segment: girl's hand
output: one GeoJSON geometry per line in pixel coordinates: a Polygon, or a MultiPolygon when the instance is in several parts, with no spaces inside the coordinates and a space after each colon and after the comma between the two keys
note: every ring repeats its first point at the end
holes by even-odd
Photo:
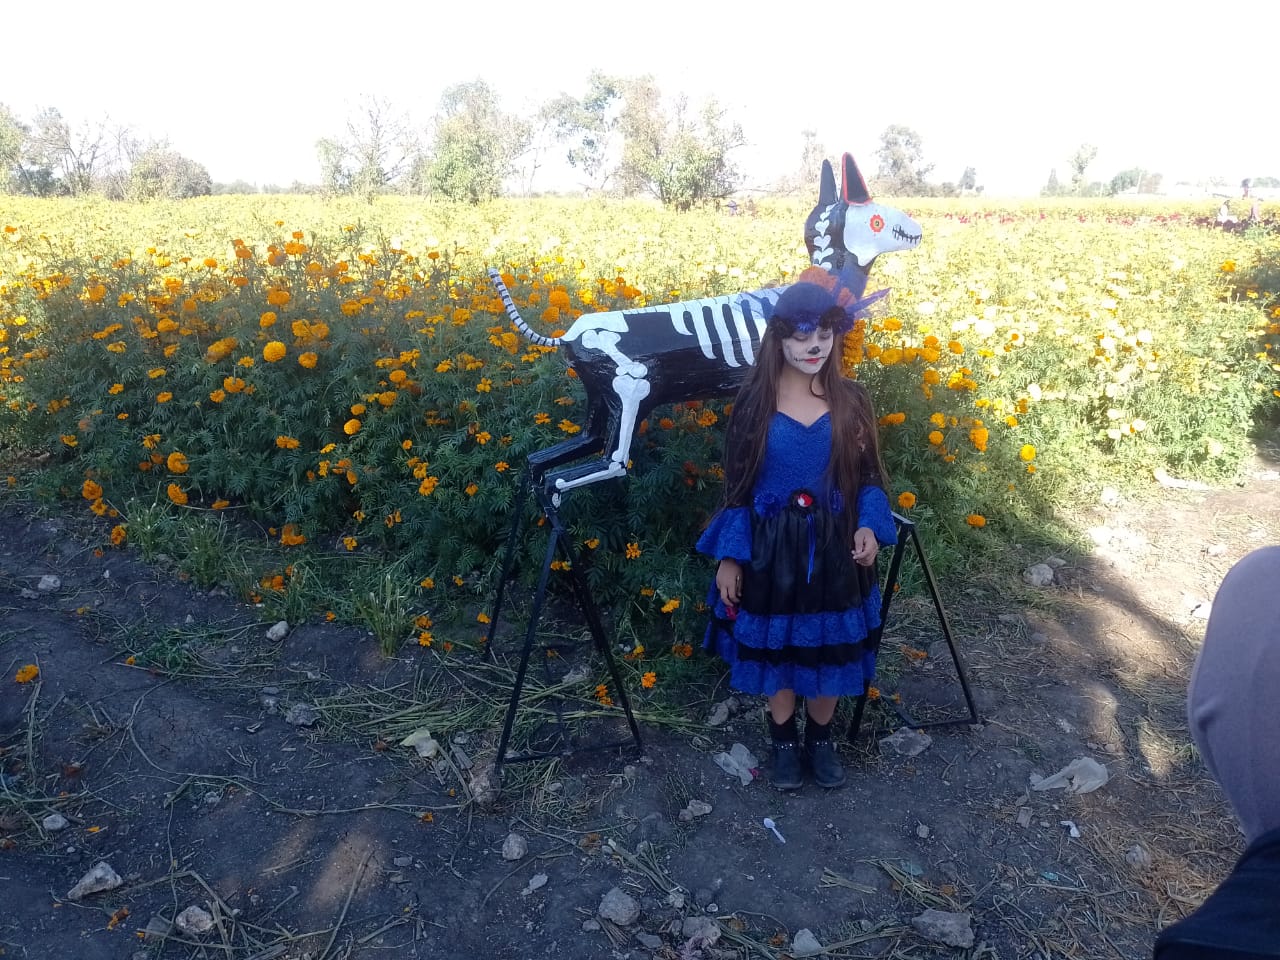
{"type": "Polygon", "coordinates": [[[879,544],[873,531],[866,527],[861,527],[854,534],[854,548],[852,552],[852,557],[857,564],[868,567],[874,565],[879,549],[879,544]]]}
{"type": "Polygon", "coordinates": [[[720,561],[716,576],[716,585],[720,598],[725,605],[731,607],[736,607],[741,598],[742,576],[742,570],[740,565],[736,560],[726,557],[720,561]]]}

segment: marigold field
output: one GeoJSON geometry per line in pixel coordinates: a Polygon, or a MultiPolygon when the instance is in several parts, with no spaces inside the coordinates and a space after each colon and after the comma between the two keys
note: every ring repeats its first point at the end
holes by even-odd
{"type": "MultiPolygon", "coordinates": [[[[472,617],[491,590],[525,456],[580,431],[584,395],[557,352],[532,345],[514,331],[483,271],[502,269],[526,318],[549,334],[586,312],[713,295],[785,282],[804,267],[804,201],[760,203],[758,217],[677,213],[626,201],[511,200],[473,208],[385,198],[372,207],[289,197],[200,199],[162,206],[13,200],[0,222],[0,421],[13,489],[79,504],[105,550],[132,544],[150,558],[162,550],[198,584],[226,583],[283,616],[364,619],[390,650],[410,633],[429,646],[435,618],[472,617]]],[[[873,391],[897,508],[919,524],[937,563],[959,569],[998,555],[1006,544],[1056,543],[1071,536],[1071,505],[1105,484],[1131,484],[1159,466],[1180,477],[1226,479],[1248,452],[1253,425],[1276,411],[1280,375],[1271,355],[1280,336],[1280,241],[1263,227],[1231,234],[1197,222],[1193,206],[1084,202],[978,206],[976,201],[902,201],[926,232],[920,249],[879,259],[869,288],[891,287],[890,304],[851,336],[843,361],[873,391]]],[[[631,477],[572,494],[564,508],[590,581],[621,631],[657,625],[678,656],[696,638],[710,566],[690,548],[718,499],[725,400],[668,407],[640,426],[631,477]]],[[[525,575],[537,571],[544,541],[532,535],[523,546],[525,575]]]]}

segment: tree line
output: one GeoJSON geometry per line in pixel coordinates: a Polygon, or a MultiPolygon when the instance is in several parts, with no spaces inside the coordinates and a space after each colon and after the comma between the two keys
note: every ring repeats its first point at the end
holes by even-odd
{"type": "MultiPolygon", "coordinates": [[[[340,125],[315,142],[319,183],[294,182],[288,191],[359,196],[371,202],[380,194],[397,193],[479,203],[509,192],[531,194],[538,174],[553,158],[567,163],[583,192],[594,195],[647,196],[680,210],[727,199],[744,188],[744,176],[736,158],[747,142],[742,126],[712,99],[696,104],[685,96],[665,97],[652,76],[626,77],[593,71],[580,94],[560,93],[525,116],[504,109],[495,90],[483,78],[456,84],[445,89],[428,124],[415,124],[404,109],[378,96],[363,98],[340,125]]],[[[218,193],[258,192],[248,182],[214,183],[205,165],[176,151],[167,141],[148,138],[127,126],[106,120],[71,123],[55,108],[45,108],[26,121],[0,103],[0,191],[40,196],[80,196],[92,193],[123,201],[189,197],[218,193]]],[[[880,165],[868,184],[875,194],[925,196],[981,193],[975,169],[967,166],[956,180],[934,184],[918,132],[893,124],[883,132],[876,155],[880,165]]],[[[812,130],[802,131],[795,168],[752,190],[781,194],[814,191],[823,159],[834,159],[812,130]]],[[[261,192],[284,192],[279,186],[267,185],[261,192]]]]}

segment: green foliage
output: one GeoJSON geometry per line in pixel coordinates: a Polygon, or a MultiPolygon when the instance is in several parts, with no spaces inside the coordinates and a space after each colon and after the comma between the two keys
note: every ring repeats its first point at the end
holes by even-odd
{"type": "Polygon", "coordinates": [[[431,193],[452,200],[476,204],[500,196],[504,178],[512,172],[514,159],[527,148],[530,138],[529,124],[501,110],[496,93],[482,79],[449,87],[442,96],[431,155],[425,166],[425,180],[431,193]]]}
{"type": "Polygon", "coordinates": [[[172,150],[157,146],[150,149],[133,161],[128,174],[127,197],[134,200],[177,199],[209,195],[212,188],[212,182],[206,167],[172,150]]]}
{"type": "Polygon", "coordinates": [[[898,196],[928,196],[931,192],[926,179],[934,165],[923,163],[923,142],[921,136],[914,130],[903,125],[891,124],[881,133],[881,143],[876,152],[879,168],[874,190],[878,194],[898,196]]]}

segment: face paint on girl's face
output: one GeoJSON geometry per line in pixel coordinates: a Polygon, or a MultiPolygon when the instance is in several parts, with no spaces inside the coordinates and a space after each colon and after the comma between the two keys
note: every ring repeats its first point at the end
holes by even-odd
{"type": "Polygon", "coordinates": [[[784,358],[789,365],[804,373],[812,375],[820,371],[831,354],[835,340],[833,332],[830,328],[818,327],[808,333],[797,332],[781,341],[784,358]]]}

